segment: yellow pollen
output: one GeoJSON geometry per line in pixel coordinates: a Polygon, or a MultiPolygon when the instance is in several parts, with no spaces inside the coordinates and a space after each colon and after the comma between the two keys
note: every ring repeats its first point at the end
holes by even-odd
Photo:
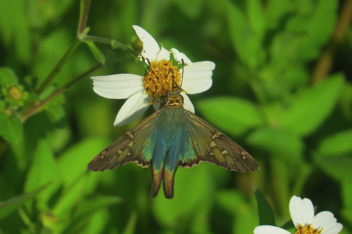
{"type": "Polygon", "coordinates": [[[323,230],[324,229],[317,230],[319,229],[314,229],[311,225],[311,224],[306,225],[308,226],[302,226],[300,223],[299,226],[298,226],[296,231],[295,234],[321,234],[323,230]]]}
{"type": "Polygon", "coordinates": [[[172,66],[172,61],[168,61],[164,59],[164,60],[157,62],[151,62],[149,69],[143,79],[145,89],[147,94],[151,96],[153,100],[158,99],[162,96],[165,97],[169,91],[175,90],[175,86],[179,88],[181,81],[181,75],[177,66],[172,66]]]}

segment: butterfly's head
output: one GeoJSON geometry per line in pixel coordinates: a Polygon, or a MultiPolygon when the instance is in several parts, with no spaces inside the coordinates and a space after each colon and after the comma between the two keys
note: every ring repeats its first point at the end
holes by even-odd
{"type": "Polygon", "coordinates": [[[164,105],[168,106],[170,108],[182,107],[184,102],[184,98],[183,97],[180,93],[182,91],[181,88],[178,88],[178,89],[170,91],[168,91],[168,93],[166,97],[164,99],[164,105]]]}

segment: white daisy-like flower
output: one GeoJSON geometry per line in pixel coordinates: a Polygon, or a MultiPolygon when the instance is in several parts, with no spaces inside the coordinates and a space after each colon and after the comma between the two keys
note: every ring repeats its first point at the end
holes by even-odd
{"type": "Polygon", "coordinates": [[[204,61],[192,63],[186,55],[173,48],[169,51],[164,48],[159,46],[155,39],[149,33],[139,26],[135,25],[133,27],[138,37],[143,43],[143,49],[140,55],[140,59],[146,63],[149,67],[144,76],[133,74],[118,74],[103,76],[97,76],[91,77],[93,80],[94,91],[99,95],[106,98],[115,99],[127,99],[117,114],[114,125],[119,126],[130,123],[136,120],[139,116],[143,114],[152,103],[157,103],[160,97],[166,96],[168,91],[172,90],[172,85],[176,82],[177,86],[180,86],[182,81],[182,92],[181,93],[184,98],[184,108],[194,113],[194,107],[187,95],[184,93],[193,94],[200,93],[209,89],[212,84],[212,72],[216,65],[210,61],[204,61]],[[182,69],[172,63],[170,56],[171,52],[175,61],[185,65],[182,69]]]}
{"type": "MultiPolygon", "coordinates": [[[[310,199],[305,198],[303,199],[297,196],[293,196],[290,201],[289,207],[291,216],[293,223],[296,228],[295,234],[337,234],[341,231],[343,227],[341,223],[337,223],[336,219],[332,213],[328,211],[323,211],[314,216],[314,208],[312,203],[310,199]]],[[[278,227],[267,225],[262,225],[255,228],[254,234],[291,234],[288,231],[278,227]]]]}

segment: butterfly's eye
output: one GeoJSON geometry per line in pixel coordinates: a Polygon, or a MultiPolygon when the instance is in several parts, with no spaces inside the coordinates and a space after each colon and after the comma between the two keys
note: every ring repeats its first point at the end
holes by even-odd
{"type": "Polygon", "coordinates": [[[184,99],[182,95],[180,95],[180,99],[183,105],[184,102],[184,99]]]}
{"type": "Polygon", "coordinates": [[[168,104],[169,100],[169,97],[167,95],[164,99],[164,103],[167,104],[168,104]]]}

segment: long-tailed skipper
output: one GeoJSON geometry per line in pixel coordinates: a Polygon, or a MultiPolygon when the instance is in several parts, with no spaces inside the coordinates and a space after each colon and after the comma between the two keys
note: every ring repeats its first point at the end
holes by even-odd
{"type": "Polygon", "coordinates": [[[142,167],[147,167],[151,166],[152,175],[151,198],[156,197],[160,188],[162,181],[165,198],[174,198],[174,180],[176,171],[178,166],[185,167],[191,167],[205,161],[218,165],[228,170],[240,172],[248,172],[258,170],[259,166],[252,156],[236,143],[224,134],[213,127],[204,120],[183,107],[183,98],[180,93],[182,88],[173,86],[174,88],[168,92],[161,102],[161,109],[155,112],[129,131],[120,137],[114,142],[99,154],[88,164],[87,169],[93,171],[99,171],[110,170],[130,162],[135,162],[142,167]]]}

